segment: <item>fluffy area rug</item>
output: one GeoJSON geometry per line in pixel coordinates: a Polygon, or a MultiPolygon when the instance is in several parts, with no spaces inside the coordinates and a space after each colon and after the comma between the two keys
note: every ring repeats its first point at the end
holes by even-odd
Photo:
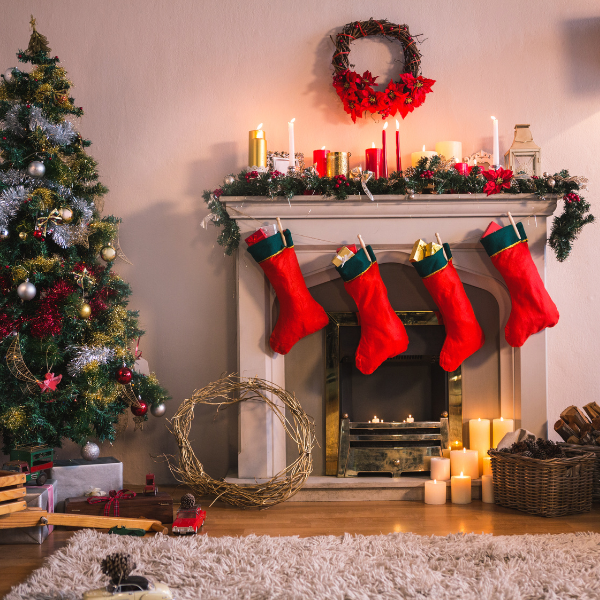
{"type": "Polygon", "coordinates": [[[177,599],[313,599],[363,600],[375,598],[406,599],[572,599],[600,599],[600,534],[589,533],[581,534],[493,536],[473,534],[425,537],[406,533],[372,536],[327,536],[306,538],[257,536],[216,538],[204,535],[177,538],[158,535],[152,538],[136,538],[102,534],[89,529],[74,534],[70,544],[50,557],[43,567],[33,573],[26,583],[13,588],[5,600],[40,599],[80,599],[83,591],[106,585],[106,579],[100,572],[99,561],[111,552],[128,552],[139,566],[133,574],[146,575],[168,584],[177,599]]]}

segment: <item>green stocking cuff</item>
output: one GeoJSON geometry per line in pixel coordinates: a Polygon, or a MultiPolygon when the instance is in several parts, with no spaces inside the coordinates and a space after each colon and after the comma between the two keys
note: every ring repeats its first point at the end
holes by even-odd
{"type": "Polygon", "coordinates": [[[518,238],[512,224],[506,226],[480,239],[480,241],[486,251],[487,255],[491,257],[506,249],[515,245],[521,242],[527,242],[527,236],[521,222],[516,223],[521,239],[518,238]]]}
{"type": "MultiPolygon", "coordinates": [[[[258,264],[282,252],[285,247],[281,236],[278,232],[277,234],[264,239],[249,247],[247,249],[258,264]]],[[[290,232],[287,228],[284,232],[287,246],[289,248],[293,247],[293,240],[290,232]]]]}
{"type": "Polygon", "coordinates": [[[371,262],[361,247],[356,254],[339,267],[336,266],[336,269],[344,281],[348,282],[363,274],[371,266],[372,262],[377,262],[373,251],[370,245],[367,245],[367,249],[368,253],[371,258],[371,262]]]}
{"type": "Polygon", "coordinates": [[[448,244],[444,242],[443,247],[443,251],[439,250],[434,254],[419,261],[412,263],[420,277],[423,279],[432,275],[445,268],[452,256],[450,248],[448,244]],[[446,257],[444,254],[445,251],[446,257]]]}

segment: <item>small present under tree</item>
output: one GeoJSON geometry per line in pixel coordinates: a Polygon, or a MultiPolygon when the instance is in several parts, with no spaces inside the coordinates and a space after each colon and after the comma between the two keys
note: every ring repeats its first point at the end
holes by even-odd
{"type": "Polygon", "coordinates": [[[52,56],[46,38],[36,31],[34,18],[28,50],[17,52],[18,60],[29,67],[7,69],[0,80],[0,385],[0,428],[6,452],[18,444],[42,443],[57,447],[65,437],[83,445],[88,437],[113,440],[119,415],[131,409],[140,421],[151,406],[161,415],[167,395],[153,375],[145,376],[133,370],[136,357],[129,347],[143,332],[138,329],[137,312],[127,310],[130,287],[113,270],[113,262],[121,252],[116,241],[120,220],[112,216],[101,217],[102,198],[108,190],[98,181],[97,162],[85,152],[91,142],[81,137],[72,122],[84,113],[70,95],[71,83],[57,56],[52,56]]]}

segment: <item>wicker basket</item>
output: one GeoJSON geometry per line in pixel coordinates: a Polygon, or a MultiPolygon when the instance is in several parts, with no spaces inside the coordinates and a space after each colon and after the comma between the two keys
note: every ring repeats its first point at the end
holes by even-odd
{"type": "Polygon", "coordinates": [[[593,481],[593,490],[592,497],[594,501],[600,501],[600,446],[582,446],[573,444],[561,443],[558,445],[562,446],[569,455],[583,455],[587,453],[592,453],[595,455],[595,459],[593,481]]]}
{"type": "Polygon", "coordinates": [[[592,505],[592,495],[595,459],[595,454],[587,453],[566,458],[559,458],[544,460],[524,457],[495,450],[490,450],[493,474],[494,499],[496,504],[541,516],[554,517],[591,511],[592,505]]]}

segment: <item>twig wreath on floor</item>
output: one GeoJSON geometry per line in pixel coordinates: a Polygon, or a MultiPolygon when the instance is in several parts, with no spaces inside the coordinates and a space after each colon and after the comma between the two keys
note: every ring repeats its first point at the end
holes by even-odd
{"type": "Polygon", "coordinates": [[[400,25],[384,20],[371,19],[367,21],[357,21],[347,24],[336,37],[334,43],[335,47],[332,63],[334,67],[333,85],[342,101],[345,110],[356,124],[356,118],[362,118],[365,111],[372,114],[378,113],[384,118],[400,114],[403,119],[416,108],[423,104],[435,81],[420,76],[421,55],[417,47],[418,36],[411,36],[407,24],[400,25]],[[361,75],[349,69],[353,66],[349,59],[351,41],[372,36],[382,36],[392,41],[398,41],[402,46],[404,57],[404,66],[397,83],[392,79],[384,91],[375,90],[377,76],[373,77],[370,71],[366,71],[361,75]]]}
{"type": "Polygon", "coordinates": [[[183,402],[171,421],[171,431],[179,444],[179,466],[169,463],[170,470],[180,482],[186,484],[198,495],[216,496],[213,502],[220,500],[232,505],[245,508],[268,508],[285,501],[295,495],[304,484],[313,468],[312,450],[316,443],[314,419],[305,413],[295,396],[277,385],[259,378],[241,378],[233,373],[203,387],[183,402]],[[298,458],[268,481],[250,486],[244,486],[211,478],[204,470],[203,465],[196,456],[189,441],[189,437],[196,404],[216,405],[218,408],[246,401],[266,402],[282,424],[288,437],[298,445],[298,458]]]}

